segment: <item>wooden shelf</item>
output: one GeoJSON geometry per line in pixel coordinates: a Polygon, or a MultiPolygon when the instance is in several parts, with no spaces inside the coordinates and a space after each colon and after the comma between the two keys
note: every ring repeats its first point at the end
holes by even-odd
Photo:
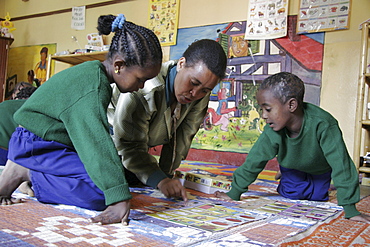
{"type": "Polygon", "coordinates": [[[82,63],[86,61],[90,61],[95,60],[104,61],[108,52],[109,51],[105,51],[101,52],[94,52],[79,54],[75,54],[56,56],[51,56],[50,58],[53,60],[66,63],[73,65],[76,65],[82,63]]]}
{"type": "Polygon", "coordinates": [[[362,38],[361,55],[359,76],[357,98],[356,120],[355,129],[354,158],[353,159],[355,164],[359,172],[368,175],[370,174],[370,170],[369,161],[364,159],[364,155],[368,156],[367,155],[370,151],[370,122],[368,108],[368,103],[370,103],[370,73],[368,73],[368,66],[370,62],[369,50],[370,46],[370,22],[369,22],[362,25],[362,38]]]}
{"type": "Polygon", "coordinates": [[[364,167],[359,167],[359,172],[366,173],[370,173],[370,167],[366,167],[362,166],[364,167]]]}
{"type": "Polygon", "coordinates": [[[6,93],[8,92],[4,91],[7,89],[6,84],[7,75],[8,57],[10,46],[14,40],[14,39],[6,37],[0,37],[0,85],[0,102],[4,101],[6,97],[6,93]]]}
{"type": "Polygon", "coordinates": [[[364,126],[370,126],[370,120],[362,120],[362,126],[366,127],[364,126]]]}
{"type": "Polygon", "coordinates": [[[53,56],[49,55],[48,59],[47,70],[46,80],[50,79],[51,64],[51,60],[67,63],[74,66],[75,65],[88,61],[98,60],[102,62],[106,59],[106,54],[107,56],[108,51],[103,51],[101,52],[94,52],[78,54],[74,54],[55,56],[54,54],[53,56]]]}

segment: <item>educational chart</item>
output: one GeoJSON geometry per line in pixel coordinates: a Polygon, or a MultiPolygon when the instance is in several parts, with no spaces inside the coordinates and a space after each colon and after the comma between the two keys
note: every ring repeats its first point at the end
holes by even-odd
{"type": "Polygon", "coordinates": [[[288,4],[288,0],[257,0],[253,1],[249,1],[248,14],[247,26],[244,39],[252,40],[273,39],[286,36],[287,32],[287,22],[288,4]]]}
{"type": "Polygon", "coordinates": [[[350,0],[345,1],[339,0],[301,0],[300,5],[300,11],[298,16],[297,29],[297,33],[301,34],[304,33],[320,32],[344,29],[349,29],[350,0]]]}
{"type": "Polygon", "coordinates": [[[149,11],[148,28],[152,30],[157,36],[162,46],[176,45],[178,22],[178,16],[179,10],[180,0],[149,0],[149,11]]]}

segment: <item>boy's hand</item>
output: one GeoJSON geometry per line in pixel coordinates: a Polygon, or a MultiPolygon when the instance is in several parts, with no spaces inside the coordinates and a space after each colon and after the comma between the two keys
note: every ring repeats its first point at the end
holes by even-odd
{"type": "Polygon", "coordinates": [[[226,200],[234,200],[228,196],[225,192],[216,191],[214,194],[215,197],[220,198],[226,200]]]}
{"type": "Polygon", "coordinates": [[[370,223],[370,216],[365,214],[362,214],[349,218],[349,220],[357,221],[366,223],[370,223]]]}
{"type": "Polygon", "coordinates": [[[92,223],[97,223],[99,222],[104,225],[107,224],[117,223],[121,222],[124,225],[128,225],[128,218],[130,211],[130,202],[131,201],[128,200],[124,201],[118,202],[107,207],[102,213],[95,217],[91,218],[92,223]]]}
{"type": "Polygon", "coordinates": [[[168,198],[177,198],[181,197],[184,201],[187,201],[189,199],[187,197],[185,188],[182,185],[178,179],[174,179],[166,178],[162,180],[161,180],[158,185],[159,190],[168,198]]]}

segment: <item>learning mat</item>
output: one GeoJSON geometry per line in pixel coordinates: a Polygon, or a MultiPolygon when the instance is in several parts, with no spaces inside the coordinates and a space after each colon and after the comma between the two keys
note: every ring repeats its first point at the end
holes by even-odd
{"type": "MultiPolygon", "coordinates": [[[[336,231],[338,223],[351,224],[341,228],[342,235],[352,235],[346,229],[353,230],[352,225],[357,225],[356,231],[358,236],[368,231],[367,225],[363,223],[354,223],[344,219],[342,208],[336,205],[335,197],[331,196],[329,202],[312,202],[286,199],[278,195],[276,191],[277,183],[274,179],[257,179],[250,187],[248,192],[242,195],[242,201],[226,201],[217,199],[211,194],[205,194],[198,191],[187,189],[188,201],[169,199],[157,190],[146,187],[130,188],[132,194],[130,220],[129,227],[118,224],[104,225],[90,223],[89,218],[99,214],[99,212],[66,205],[51,205],[39,203],[34,199],[17,192],[13,195],[24,199],[24,203],[8,206],[0,206],[0,246],[128,246],[132,247],[151,246],[278,246],[293,246],[303,239],[311,237],[315,239],[323,233],[331,226],[330,231],[336,231]],[[317,230],[311,235],[301,235],[307,233],[312,229],[317,230]]],[[[359,210],[370,210],[367,206],[370,200],[366,197],[358,204],[359,210]]],[[[364,242],[363,238],[357,237],[356,243],[364,242]]]]}

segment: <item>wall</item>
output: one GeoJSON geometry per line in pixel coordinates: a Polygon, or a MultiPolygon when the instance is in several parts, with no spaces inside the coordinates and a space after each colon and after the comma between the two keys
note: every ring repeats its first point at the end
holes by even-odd
{"type": "MultiPolygon", "coordinates": [[[[358,29],[359,24],[369,18],[370,0],[352,0],[350,24],[350,30],[327,32],[325,36],[325,44],[321,98],[321,107],[332,113],[338,120],[343,132],[343,135],[349,151],[352,155],[354,143],[354,127],[359,66],[361,33],[358,29]]],[[[77,48],[76,43],[72,41],[71,36],[76,36],[82,45],[84,45],[86,33],[96,32],[96,21],[99,15],[124,13],[128,20],[145,26],[147,22],[148,6],[149,0],[128,0],[120,3],[108,6],[90,9],[86,10],[86,31],[74,31],[70,27],[71,12],[50,16],[14,21],[16,29],[13,33],[15,37],[12,47],[50,43],[57,43],[57,50],[62,51],[68,49],[73,50],[77,48]]],[[[181,0],[180,11],[179,28],[205,25],[245,20],[247,16],[246,10],[248,5],[246,0],[234,0],[230,1],[222,0],[181,0]]],[[[12,18],[51,11],[96,3],[100,1],[82,0],[67,0],[61,1],[39,0],[30,0],[26,2],[19,0],[0,0],[0,17],[4,17],[8,11],[12,18]]],[[[299,0],[290,0],[289,14],[298,14],[299,0]]],[[[66,65],[60,63],[56,64],[56,71],[64,69],[66,65]]]]}

